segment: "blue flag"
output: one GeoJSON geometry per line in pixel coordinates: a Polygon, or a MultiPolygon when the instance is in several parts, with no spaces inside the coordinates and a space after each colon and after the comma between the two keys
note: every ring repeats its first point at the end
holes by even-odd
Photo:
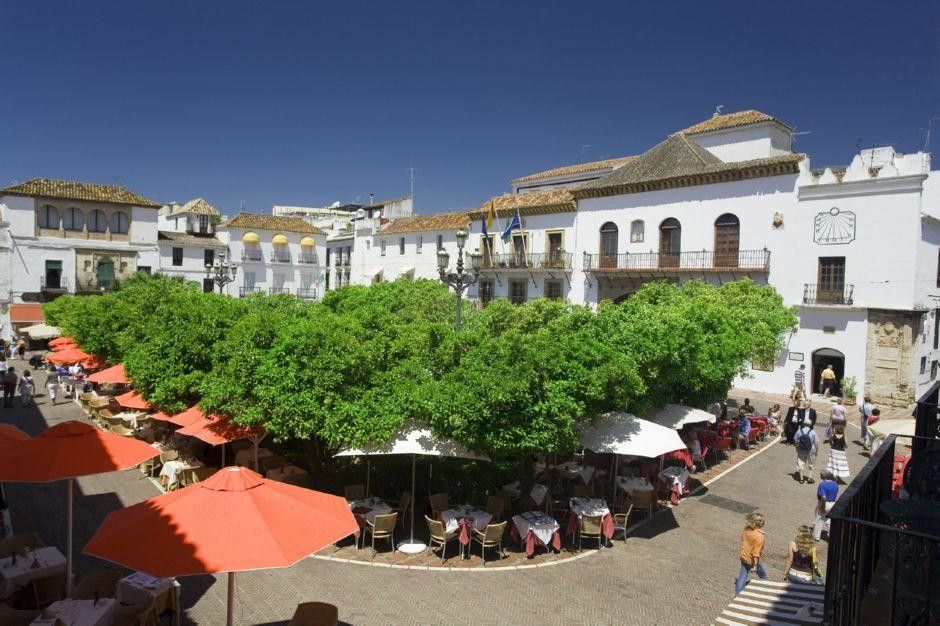
{"type": "Polygon", "coordinates": [[[512,235],[512,231],[517,230],[521,230],[521,221],[517,208],[517,210],[512,219],[507,226],[502,235],[502,239],[504,243],[508,243],[511,239],[512,235]]]}

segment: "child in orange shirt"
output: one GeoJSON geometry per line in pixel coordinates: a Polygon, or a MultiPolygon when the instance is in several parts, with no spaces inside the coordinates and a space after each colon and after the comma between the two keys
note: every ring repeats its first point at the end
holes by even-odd
{"type": "Polygon", "coordinates": [[[746,527],[742,534],[742,543],[740,555],[741,566],[736,585],[736,594],[741,593],[747,584],[749,571],[756,566],[757,575],[762,579],[767,579],[768,576],[761,561],[762,551],[764,544],[764,534],[763,529],[765,522],[764,516],[759,513],[752,513],[746,516],[746,527]]]}

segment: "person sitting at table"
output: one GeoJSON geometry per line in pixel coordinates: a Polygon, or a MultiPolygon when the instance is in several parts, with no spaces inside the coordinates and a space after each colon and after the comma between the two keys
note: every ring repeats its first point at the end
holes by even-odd
{"type": "Polygon", "coordinates": [[[749,450],[748,438],[752,427],[750,419],[747,414],[742,414],[740,417],[738,435],[737,434],[738,445],[745,450],[749,450]]]}
{"type": "Polygon", "coordinates": [[[747,414],[749,415],[754,413],[755,409],[750,403],[749,398],[745,398],[744,402],[739,408],[739,414],[747,414]]]}

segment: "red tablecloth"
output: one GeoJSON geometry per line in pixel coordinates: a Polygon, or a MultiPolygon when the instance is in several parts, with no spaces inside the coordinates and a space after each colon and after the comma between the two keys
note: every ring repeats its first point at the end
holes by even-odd
{"type": "MultiPolygon", "coordinates": [[[[602,533],[607,539],[611,539],[614,533],[613,520],[612,516],[609,512],[603,517],[602,524],[602,533]]],[[[569,519],[565,534],[572,535],[578,527],[578,516],[573,511],[569,511],[569,519]]]]}
{"type": "Polygon", "coordinates": [[[718,433],[713,431],[697,431],[697,438],[701,449],[701,453],[704,458],[717,444],[718,433]]]}
{"type": "Polygon", "coordinates": [[[469,517],[463,517],[458,519],[459,534],[458,538],[461,544],[465,546],[469,544],[470,540],[470,534],[473,523],[473,519],[469,517]]]}
{"type": "MultiPolygon", "coordinates": [[[[546,546],[536,535],[530,528],[526,534],[524,541],[525,554],[529,557],[533,556],[536,546],[546,546]]],[[[559,531],[556,530],[553,534],[551,542],[553,548],[556,552],[561,550],[561,539],[559,531]]],[[[517,541],[520,541],[519,531],[514,523],[510,532],[512,538],[517,541]]]]}
{"type": "Polygon", "coordinates": [[[675,460],[683,462],[686,467],[691,467],[693,463],[692,462],[690,453],[688,449],[680,449],[664,454],[663,457],[664,461],[670,461],[675,460]]]}

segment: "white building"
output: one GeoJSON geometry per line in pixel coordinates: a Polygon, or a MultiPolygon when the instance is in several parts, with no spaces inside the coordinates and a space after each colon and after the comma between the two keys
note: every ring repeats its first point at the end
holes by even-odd
{"type": "Polygon", "coordinates": [[[215,288],[215,284],[207,278],[205,266],[213,264],[220,253],[226,251],[226,245],[216,235],[216,228],[221,220],[221,213],[201,197],[182,204],[170,203],[160,209],[158,221],[158,243],[160,251],[160,272],[166,275],[182,277],[188,282],[196,282],[202,285],[203,291],[212,292],[215,288]]]}
{"type": "Polygon", "coordinates": [[[228,246],[230,258],[238,269],[236,281],[226,287],[225,293],[242,297],[258,292],[273,294],[292,294],[305,299],[316,299],[322,297],[324,278],[321,258],[326,242],[326,232],[299,218],[246,213],[240,213],[231,219],[220,224],[217,230],[218,238],[228,246]]]}
{"type": "Polygon", "coordinates": [[[5,275],[0,281],[1,335],[8,338],[11,333],[11,316],[16,317],[19,304],[45,302],[64,293],[98,293],[111,289],[116,281],[126,278],[138,271],[155,271],[159,265],[157,241],[157,213],[161,205],[120,187],[40,178],[0,190],[0,222],[5,223],[6,237],[0,236],[0,269],[5,275]]]}

